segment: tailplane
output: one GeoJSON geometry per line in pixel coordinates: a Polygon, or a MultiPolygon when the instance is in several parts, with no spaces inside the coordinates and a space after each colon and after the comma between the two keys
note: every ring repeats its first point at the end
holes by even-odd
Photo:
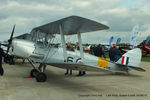
{"type": "Polygon", "coordinates": [[[118,64],[127,65],[125,66],[130,66],[139,67],[139,65],[141,61],[141,50],[139,48],[135,48],[135,49],[130,50],[121,57],[117,62],[118,64]]]}

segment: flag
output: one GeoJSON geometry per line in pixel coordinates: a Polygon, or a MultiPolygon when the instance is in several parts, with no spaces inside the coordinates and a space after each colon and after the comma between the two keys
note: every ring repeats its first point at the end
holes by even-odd
{"type": "Polygon", "coordinates": [[[130,39],[130,46],[131,44],[130,48],[133,48],[136,44],[136,37],[138,33],[139,26],[134,26],[132,30],[132,33],[130,39]]]}
{"type": "Polygon", "coordinates": [[[148,44],[150,40],[150,36],[148,36],[145,42],[146,46],[148,44]]]}
{"type": "Polygon", "coordinates": [[[118,38],[116,42],[116,46],[120,44],[121,38],[118,38]]]}
{"type": "Polygon", "coordinates": [[[112,35],[109,41],[109,45],[111,45],[113,41],[114,37],[112,35]]]}

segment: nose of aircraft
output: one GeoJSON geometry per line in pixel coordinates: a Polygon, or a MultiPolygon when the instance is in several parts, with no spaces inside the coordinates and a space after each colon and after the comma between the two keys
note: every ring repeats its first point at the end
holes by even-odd
{"type": "Polygon", "coordinates": [[[28,57],[32,54],[35,49],[35,46],[33,42],[21,39],[14,39],[12,42],[12,52],[13,54],[24,58],[28,57]]]}

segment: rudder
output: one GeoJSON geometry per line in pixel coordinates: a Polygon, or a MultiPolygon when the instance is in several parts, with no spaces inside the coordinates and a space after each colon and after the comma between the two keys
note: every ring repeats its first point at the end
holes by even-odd
{"type": "Polygon", "coordinates": [[[123,65],[132,66],[139,67],[139,66],[141,59],[141,50],[139,48],[135,48],[135,49],[130,50],[121,57],[117,62],[118,63],[123,65]]]}

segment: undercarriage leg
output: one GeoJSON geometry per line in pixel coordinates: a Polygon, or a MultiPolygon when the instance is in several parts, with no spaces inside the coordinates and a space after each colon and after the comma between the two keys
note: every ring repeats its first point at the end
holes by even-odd
{"type": "Polygon", "coordinates": [[[28,59],[28,61],[29,61],[33,68],[30,73],[31,76],[36,78],[36,81],[39,82],[45,82],[47,79],[47,77],[45,73],[44,73],[46,69],[46,64],[42,63],[39,65],[38,69],[36,69],[36,67],[32,61],[28,59]]]}
{"type": "Polygon", "coordinates": [[[34,69],[36,69],[35,65],[34,65],[33,61],[32,61],[29,59],[27,59],[34,69]]]}
{"type": "Polygon", "coordinates": [[[36,75],[36,81],[39,82],[45,82],[47,79],[47,77],[45,73],[46,68],[46,64],[42,63],[41,63],[38,68],[40,72],[36,75]]]}
{"type": "Polygon", "coordinates": [[[38,68],[40,72],[45,72],[46,68],[46,64],[42,63],[41,62],[38,68]]]}

